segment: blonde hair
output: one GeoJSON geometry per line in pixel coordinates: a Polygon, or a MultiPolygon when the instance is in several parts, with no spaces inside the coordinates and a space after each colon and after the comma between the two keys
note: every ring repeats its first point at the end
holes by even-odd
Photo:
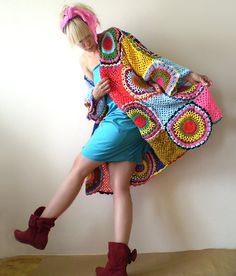
{"type": "MultiPolygon", "coordinates": [[[[84,38],[90,34],[92,34],[92,33],[88,25],[78,16],[70,20],[64,29],[64,32],[67,37],[67,38],[72,45],[76,45],[84,38]]],[[[82,3],[76,3],[78,4],[71,5],[67,5],[63,6],[63,7],[60,14],[60,21],[63,20],[64,16],[64,9],[70,7],[82,8],[87,10],[91,12],[94,15],[96,15],[90,6],[86,5],[82,3]]],[[[98,25],[100,25],[100,23],[98,20],[98,25]]]]}

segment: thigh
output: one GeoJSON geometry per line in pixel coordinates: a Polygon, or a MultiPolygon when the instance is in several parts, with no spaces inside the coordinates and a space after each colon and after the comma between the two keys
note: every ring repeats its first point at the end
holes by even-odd
{"type": "Polygon", "coordinates": [[[130,179],[135,169],[136,163],[127,161],[123,161],[121,162],[113,162],[109,163],[109,171],[110,181],[114,194],[116,191],[117,190],[122,189],[126,189],[130,187],[130,179]]]}
{"type": "Polygon", "coordinates": [[[92,160],[84,156],[80,153],[76,158],[72,167],[72,170],[77,172],[80,175],[85,177],[91,173],[96,167],[100,166],[104,162],[92,160]]]}

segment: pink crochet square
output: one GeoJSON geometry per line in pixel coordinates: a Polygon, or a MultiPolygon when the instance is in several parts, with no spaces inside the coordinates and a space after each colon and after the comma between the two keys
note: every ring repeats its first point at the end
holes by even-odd
{"type": "Polygon", "coordinates": [[[222,114],[220,110],[216,104],[214,100],[208,87],[205,87],[205,88],[199,96],[198,95],[194,101],[194,103],[204,108],[208,113],[210,116],[213,123],[217,122],[218,120],[222,118],[222,114]]]}

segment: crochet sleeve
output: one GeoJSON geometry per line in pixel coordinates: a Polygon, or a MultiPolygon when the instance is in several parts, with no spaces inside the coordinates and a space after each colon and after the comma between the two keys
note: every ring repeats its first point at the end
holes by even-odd
{"type": "Polygon", "coordinates": [[[95,100],[92,94],[92,91],[94,87],[94,85],[93,81],[84,76],[84,79],[88,88],[88,91],[84,101],[84,105],[87,107],[88,111],[87,118],[90,120],[94,120],[97,124],[102,119],[104,115],[106,110],[105,103],[105,98],[103,97],[96,101],[95,100]]]}
{"type": "Polygon", "coordinates": [[[145,81],[151,81],[159,84],[167,94],[171,95],[174,91],[176,87],[183,83],[183,77],[190,73],[190,70],[170,60],[152,52],[145,47],[139,40],[129,33],[122,31],[124,35],[121,42],[121,46],[124,53],[126,57],[128,62],[137,75],[141,76],[145,81]]]}

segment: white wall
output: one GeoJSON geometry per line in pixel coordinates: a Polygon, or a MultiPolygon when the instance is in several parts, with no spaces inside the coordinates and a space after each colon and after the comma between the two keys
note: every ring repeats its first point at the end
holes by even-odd
{"type": "MultiPolygon", "coordinates": [[[[90,135],[92,124],[85,119],[86,111],[83,105],[83,97],[86,92],[78,62],[80,51],[69,46],[58,26],[57,13],[63,2],[59,0],[48,1],[44,0],[0,0],[0,32],[1,36],[0,49],[0,125],[1,129],[0,138],[0,256],[8,256],[24,254],[77,254],[106,252],[107,241],[112,239],[112,196],[102,195],[85,196],[84,187],[73,204],[56,223],[56,227],[52,230],[46,251],[41,252],[13,241],[13,229],[25,227],[30,213],[38,206],[46,204],[68,172],[75,157],[90,135]]],[[[149,0],[145,1],[135,0],[125,1],[93,0],[85,2],[93,6],[101,20],[103,29],[112,26],[117,26],[135,34],[148,48],[198,72],[207,74],[214,80],[213,94],[224,115],[223,121],[215,127],[207,145],[191,152],[146,185],[132,189],[134,212],[134,221],[130,246],[137,248],[139,252],[168,251],[208,248],[236,248],[236,230],[235,137],[236,97],[234,80],[235,68],[235,29],[236,21],[235,14],[236,4],[234,0],[227,0],[219,2],[212,0],[149,0]]]]}

